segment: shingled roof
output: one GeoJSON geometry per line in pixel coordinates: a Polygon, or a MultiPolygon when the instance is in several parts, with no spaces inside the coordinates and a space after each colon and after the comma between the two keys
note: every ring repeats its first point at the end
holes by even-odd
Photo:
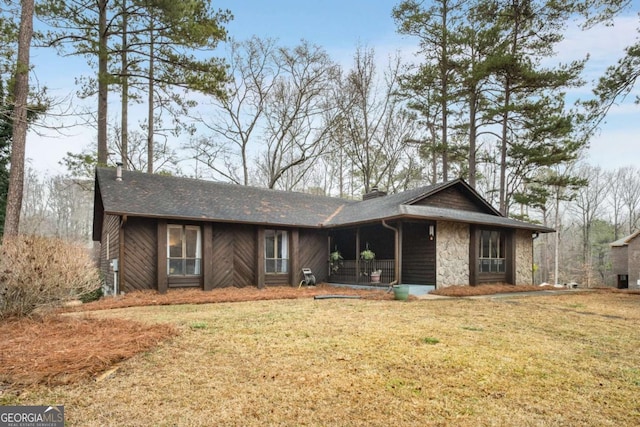
{"type": "Polygon", "coordinates": [[[635,232],[622,238],[611,243],[610,242],[610,246],[615,247],[621,247],[626,246],[634,239],[638,236],[640,236],[640,230],[639,230],[635,232]]]}
{"type": "MultiPolygon", "coordinates": [[[[474,190],[461,180],[417,188],[400,193],[361,201],[355,201],[296,192],[288,192],[201,180],[129,171],[122,171],[122,181],[116,181],[116,170],[112,168],[97,168],[96,173],[96,195],[94,213],[94,226],[100,227],[102,215],[107,214],[174,219],[242,223],[315,228],[346,226],[402,218],[414,218],[434,220],[444,220],[524,229],[539,232],[553,232],[549,228],[504,217],[479,196],[474,190]],[[431,206],[415,205],[414,203],[453,185],[462,186],[488,213],[472,212],[431,206]]],[[[94,229],[94,238],[100,236],[100,229],[94,229]]]]}
{"type": "Polygon", "coordinates": [[[296,192],[288,192],[202,180],[130,171],[122,171],[122,181],[116,181],[116,170],[112,168],[97,168],[96,173],[96,194],[100,194],[105,214],[109,214],[191,220],[201,220],[295,226],[300,227],[318,227],[343,206],[353,202],[341,199],[296,192]]]}
{"type": "Polygon", "coordinates": [[[492,207],[467,184],[461,178],[452,181],[418,188],[395,194],[362,201],[344,206],[340,213],[322,225],[327,226],[351,225],[403,218],[411,218],[427,220],[440,220],[529,230],[533,232],[548,233],[556,230],[539,225],[504,217],[492,207]],[[451,186],[461,186],[468,191],[471,198],[477,198],[477,202],[486,209],[486,213],[432,206],[419,205],[413,204],[451,186]]]}

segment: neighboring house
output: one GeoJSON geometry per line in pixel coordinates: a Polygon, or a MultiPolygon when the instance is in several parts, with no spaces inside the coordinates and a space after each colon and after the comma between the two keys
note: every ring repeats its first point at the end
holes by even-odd
{"type": "Polygon", "coordinates": [[[634,233],[616,241],[610,244],[611,248],[611,256],[613,273],[616,277],[617,288],[640,288],[640,230],[634,233]]]}
{"type": "Polygon", "coordinates": [[[370,284],[372,270],[382,270],[382,283],[422,284],[438,287],[488,283],[533,284],[533,239],[540,233],[554,232],[551,228],[506,218],[491,206],[461,179],[390,195],[374,190],[360,202],[295,192],[287,192],[191,179],[104,168],[97,168],[96,173],[93,239],[101,242],[100,265],[107,286],[112,289],[116,281],[119,291],[153,289],[163,292],[175,287],[196,287],[204,289],[235,286],[297,285],[303,277],[302,268],[311,268],[318,282],[370,284]],[[358,255],[367,248],[376,253],[375,261],[362,261],[358,255]],[[337,249],[344,259],[330,266],[329,254],[337,249]]]}

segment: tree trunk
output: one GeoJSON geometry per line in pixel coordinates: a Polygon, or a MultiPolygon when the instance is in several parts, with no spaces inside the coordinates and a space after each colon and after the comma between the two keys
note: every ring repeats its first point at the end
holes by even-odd
{"type": "Polygon", "coordinates": [[[476,188],[476,136],[477,132],[476,115],[476,90],[475,86],[471,93],[469,105],[469,143],[468,166],[468,182],[471,187],[476,188]]]}
{"type": "Polygon", "coordinates": [[[154,18],[151,17],[150,27],[149,48],[149,68],[148,91],[148,125],[147,148],[147,171],[150,175],[153,173],[154,139],[154,41],[154,18]]]}
{"type": "Polygon", "coordinates": [[[503,215],[507,216],[506,195],[507,190],[506,187],[507,152],[507,144],[509,120],[508,107],[509,109],[509,99],[510,95],[509,86],[507,82],[505,89],[505,99],[503,107],[504,109],[502,120],[502,132],[500,144],[500,167],[499,190],[499,210],[503,215]]]}
{"type": "Polygon", "coordinates": [[[555,228],[556,230],[554,234],[554,285],[557,286],[559,285],[559,251],[560,217],[559,213],[560,199],[559,189],[558,188],[556,193],[555,208],[555,228]]]}
{"type": "Polygon", "coordinates": [[[448,93],[449,89],[448,78],[448,70],[449,64],[447,46],[448,48],[447,25],[447,12],[449,5],[444,3],[442,18],[442,29],[443,33],[442,38],[442,55],[440,59],[441,99],[442,128],[441,132],[442,152],[442,164],[443,180],[444,182],[448,181],[448,141],[447,137],[448,129],[448,93]]]}
{"type": "Polygon", "coordinates": [[[98,165],[106,166],[108,158],[107,127],[108,78],[108,54],[107,45],[108,41],[107,24],[107,6],[108,0],[98,0],[97,2],[99,13],[99,29],[98,78],[98,117],[97,119],[98,165]]]}
{"type": "Polygon", "coordinates": [[[29,87],[30,47],[33,31],[34,0],[21,0],[21,16],[18,43],[18,55],[16,69],[14,95],[13,127],[9,184],[7,197],[6,212],[4,228],[4,236],[18,236],[23,193],[27,123],[27,103],[29,87]]]}
{"type": "Polygon", "coordinates": [[[129,68],[127,52],[128,48],[127,35],[127,19],[126,0],[122,0],[122,43],[121,70],[122,87],[121,110],[121,161],[125,170],[128,170],[128,88],[128,68],[129,68]]]}

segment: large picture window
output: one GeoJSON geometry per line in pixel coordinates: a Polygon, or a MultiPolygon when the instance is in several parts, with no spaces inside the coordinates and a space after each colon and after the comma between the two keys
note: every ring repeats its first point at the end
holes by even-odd
{"type": "Polygon", "coordinates": [[[503,273],[506,271],[505,252],[505,234],[496,230],[481,230],[479,238],[479,273],[503,273]]]}
{"type": "Polygon", "coordinates": [[[201,234],[200,227],[196,226],[178,225],[168,225],[167,264],[167,274],[171,276],[180,276],[201,275],[201,234]]]}
{"type": "Polygon", "coordinates": [[[288,273],[288,235],[287,231],[279,230],[265,230],[265,269],[266,273],[288,273]]]}

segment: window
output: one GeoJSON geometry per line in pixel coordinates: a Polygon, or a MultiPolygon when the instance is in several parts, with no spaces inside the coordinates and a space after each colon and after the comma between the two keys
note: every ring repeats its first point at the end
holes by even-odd
{"type": "Polygon", "coordinates": [[[481,273],[503,273],[506,271],[505,252],[505,237],[502,232],[494,230],[480,230],[479,247],[479,260],[478,271],[481,273]]]}
{"type": "Polygon", "coordinates": [[[200,227],[196,226],[176,225],[168,225],[167,266],[167,274],[171,276],[180,276],[197,275],[201,274],[201,236],[200,227]]]}
{"type": "Polygon", "coordinates": [[[277,230],[265,230],[265,269],[266,273],[288,273],[288,235],[287,231],[277,230]]]}

